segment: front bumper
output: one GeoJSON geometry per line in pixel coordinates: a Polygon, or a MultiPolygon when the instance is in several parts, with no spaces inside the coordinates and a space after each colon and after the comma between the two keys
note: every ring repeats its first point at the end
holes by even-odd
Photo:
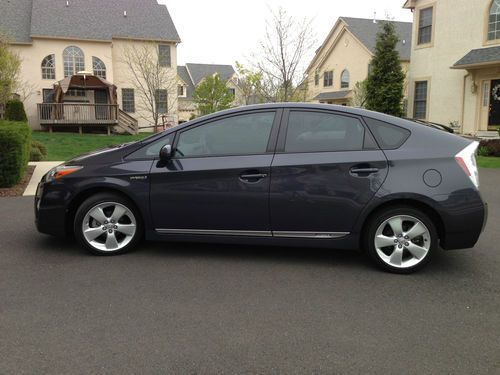
{"type": "Polygon", "coordinates": [[[42,233],[57,236],[62,236],[66,235],[66,222],[67,210],[63,202],[54,193],[46,190],[43,178],[38,185],[34,201],[35,219],[35,223],[38,231],[42,233]]]}

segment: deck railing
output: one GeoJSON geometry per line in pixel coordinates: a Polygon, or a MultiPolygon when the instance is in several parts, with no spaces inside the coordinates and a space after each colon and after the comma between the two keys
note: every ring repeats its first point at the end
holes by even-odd
{"type": "Polygon", "coordinates": [[[38,117],[40,124],[45,125],[68,124],[83,125],[116,124],[118,120],[118,105],[104,104],[70,103],[42,103],[37,105],[38,109],[38,117]]]}

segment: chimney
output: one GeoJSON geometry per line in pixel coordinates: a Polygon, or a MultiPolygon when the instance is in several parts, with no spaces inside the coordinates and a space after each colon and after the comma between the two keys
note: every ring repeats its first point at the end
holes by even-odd
{"type": "Polygon", "coordinates": [[[67,0],[66,3],[66,7],[69,7],[69,0],[67,0]]]}
{"type": "Polygon", "coordinates": [[[123,14],[125,18],[126,16],[127,18],[127,11],[125,10],[123,14]]]}
{"type": "Polygon", "coordinates": [[[374,11],[373,23],[376,24],[377,23],[376,16],[376,11],[374,11]]]}

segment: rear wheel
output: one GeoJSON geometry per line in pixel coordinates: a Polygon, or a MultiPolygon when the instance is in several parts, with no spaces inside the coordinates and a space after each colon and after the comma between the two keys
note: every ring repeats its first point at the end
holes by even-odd
{"type": "Polygon", "coordinates": [[[139,215],[133,204],[128,200],[118,195],[106,193],[102,193],[89,198],[83,202],[76,212],[74,226],[75,235],[79,242],[88,250],[94,254],[101,255],[113,255],[123,253],[129,251],[135,246],[142,236],[142,223],[139,215]]]}
{"type": "Polygon", "coordinates": [[[437,246],[438,241],[437,232],[434,223],[424,212],[410,207],[401,206],[386,209],[373,217],[368,225],[365,237],[365,246],[371,258],[375,264],[385,270],[396,273],[409,273],[417,271],[428,263],[437,246]]]}

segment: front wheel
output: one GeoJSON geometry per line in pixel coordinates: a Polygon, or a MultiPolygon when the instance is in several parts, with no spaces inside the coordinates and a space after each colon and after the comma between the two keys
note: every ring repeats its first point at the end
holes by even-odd
{"type": "Polygon", "coordinates": [[[400,206],[387,209],[381,212],[372,219],[368,225],[365,237],[365,246],[371,259],[380,267],[385,270],[396,273],[412,273],[426,265],[437,247],[438,238],[434,223],[426,214],[419,210],[409,207],[400,206]]]}
{"type": "Polygon", "coordinates": [[[131,250],[138,242],[142,235],[142,223],[139,214],[132,203],[128,200],[118,195],[105,193],[101,193],[91,197],[84,201],[78,209],[75,216],[74,229],[76,237],[81,244],[93,254],[102,255],[113,255],[123,253],[131,250]]]}

